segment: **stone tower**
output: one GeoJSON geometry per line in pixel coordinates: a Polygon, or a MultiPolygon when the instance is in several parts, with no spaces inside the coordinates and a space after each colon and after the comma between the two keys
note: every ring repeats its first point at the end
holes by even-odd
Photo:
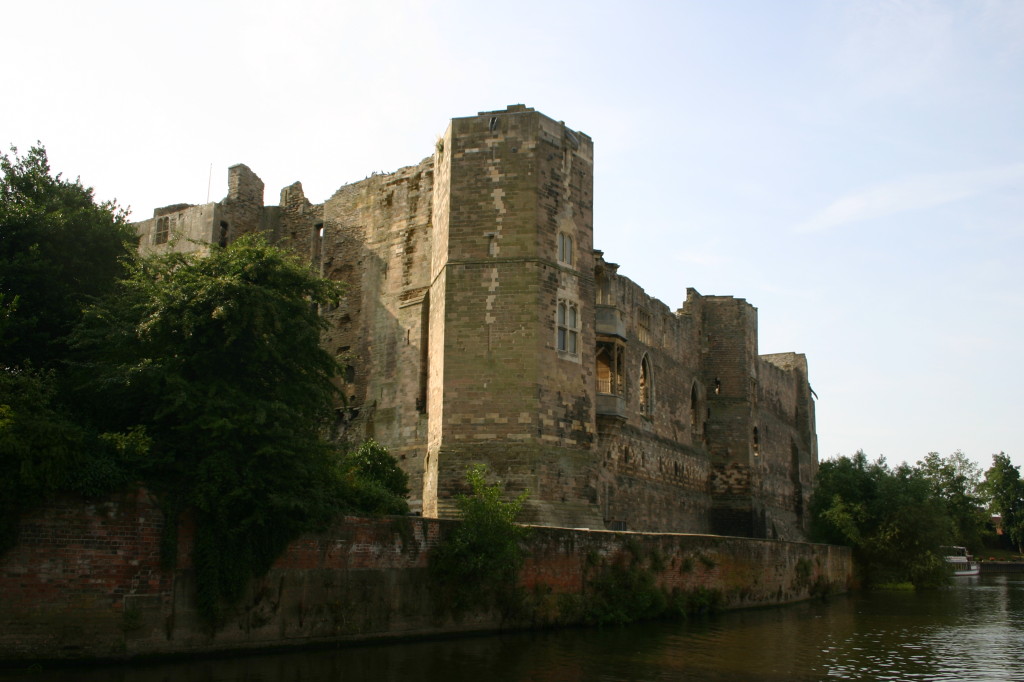
{"type": "Polygon", "coordinates": [[[293,253],[325,277],[346,283],[344,300],[319,310],[326,327],[321,343],[342,362],[331,437],[348,445],[371,437],[388,447],[410,478],[410,507],[429,516],[451,516],[468,467],[483,462],[509,495],[530,490],[522,520],[543,525],[802,539],[817,463],[814,406],[805,356],[795,353],[758,354],[757,309],[742,298],[703,295],[689,288],[682,308],[674,309],[647,293],[593,246],[593,142],[588,136],[521,104],[453,120],[431,155],[416,164],[344,185],[320,205],[308,201],[298,181],[281,190],[280,206],[263,206],[263,182],[243,164],[229,169],[229,195],[215,204],[165,206],[137,226],[143,252],[202,251],[256,231],[293,253]]]}
{"type": "Polygon", "coordinates": [[[593,140],[523,105],[514,105],[502,110],[454,120],[437,146],[433,206],[434,233],[429,318],[428,442],[423,514],[446,513],[445,502],[456,490],[469,463],[483,462],[513,490],[528,488],[531,492],[528,515],[540,522],[553,517],[566,524],[592,513],[593,491],[588,490],[589,452],[594,442],[594,338],[592,325],[582,323],[594,317],[592,226],[593,140]],[[431,499],[440,499],[440,509],[431,508],[431,499]]]}

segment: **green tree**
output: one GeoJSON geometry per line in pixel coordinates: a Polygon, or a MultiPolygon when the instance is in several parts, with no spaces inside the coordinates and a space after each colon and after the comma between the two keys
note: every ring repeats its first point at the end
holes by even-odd
{"type": "Polygon", "coordinates": [[[983,501],[980,492],[982,476],[980,467],[959,450],[946,457],[933,452],[917,463],[916,467],[931,484],[934,495],[943,502],[948,516],[952,519],[954,526],[953,543],[979,551],[983,541],[986,517],[983,501]]]}
{"type": "Polygon", "coordinates": [[[433,553],[430,564],[431,572],[450,608],[457,613],[471,607],[484,608],[493,606],[508,612],[514,608],[517,594],[516,581],[523,559],[521,544],[528,530],[515,523],[529,494],[525,491],[512,500],[504,500],[500,485],[486,483],[487,470],[485,465],[476,465],[467,470],[467,481],[472,493],[457,496],[456,503],[462,521],[433,553]]]}
{"type": "Polygon", "coordinates": [[[12,148],[13,158],[0,154],[0,273],[0,366],[24,366],[27,362],[37,367],[49,367],[67,356],[67,336],[77,324],[85,304],[111,291],[124,270],[123,259],[134,251],[136,240],[134,231],[127,221],[127,213],[114,202],[97,203],[91,188],[52,174],[45,149],[35,145],[22,157],[12,148]]]}
{"type": "Polygon", "coordinates": [[[106,432],[119,433],[142,429],[150,439],[149,456],[139,463],[139,475],[159,494],[172,521],[179,510],[190,509],[198,520],[194,551],[200,609],[215,626],[223,618],[223,607],[237,600],[249,577],[264,573],[289,540],[312,524],[322,523],[339,507],[335,451],[321,437],[321,429],[332,405],[337,364],[318,342],[322,324],[314,305],[335,302],[341,293],[338,285],[314,276],[309,269],[260,237],[247,236],[225,248],[213,247],[208,254],[170,254],[137,260],[115,293],[87,311],[85,322],[75,340],[84,360],[76,367],[76,390],[96,408],[90,415],[106,432]]]}
{"type": "Polygon", "coordinates": [[[946,570],[938,549],[951,541],[953,524],[942,502],[934,493],[930,481],[918,470],[903,464],[891,469],[881,457],[872,463],[862,451],[851,457],[841,457],[821,463],[811,506],[813,540],[851,546],[864,581],[868,584],[910,582],[919,587],[935,586],[945,581],[946,570]]]}
{"type": "MultiPolygon", "coordinates": [[[[308,268],[258,237],[244,237],[228,248],[213,247],[208,254],[177,254],[135,259],[133,230],[116,204],[96,204],[90,189],[51,175],[44,149],[36,147],[24,157],[0,157],[4,177],[0,187],[0,553],[12,544],[21,513],[63,491],[97,497],[127,483],[142,482],[158,495],[168,517],[166,540],[174,539],[179,513],[190,512],[197,520],[194,556],[200,610],[215,626],[251,576],[264,572],[290,539],[303,530],[322,526],[338,512],[405,513],[408,479],[383,447],[369,442],[345,456],[320,436],[334,402],[337,363],[318,343],[322,325],[315,306],[337,301],[342,287],[313,275],[308,268]]],[[[177,556],[169,544],[164,557],[177,556]]]]}
{"type": "Polygon", "coordinates": [[[45,149],[37,145],[24,156],[0,155],[0,396],[0,553],[13,544],[20,515],[36,504],[63,491],[98,496],[124,482],[127,470],[122,464],[145,443],[141,434],[101,437],[84,419],[77,402],[66,400],[66,361],[69,355],[69,335],[80,320],[84,306],[113,289],[124,270],[124,259],[134,250],[134,233],[123,212],[114,202],[96,203],[91,189],[51,173],[45,149]]]}
{"type": "Polygon", "coordinates": [[[984,494],[988,499],[991,512],[1001,515],[1003,531],[1017,548],[1018,552],[1024,553],[1024,484],[1021,480],[1019,467],[1013,465],[1009,457],[1002,452],[993,456],[992,466],[986,471],[981,488],[984,494]]]}

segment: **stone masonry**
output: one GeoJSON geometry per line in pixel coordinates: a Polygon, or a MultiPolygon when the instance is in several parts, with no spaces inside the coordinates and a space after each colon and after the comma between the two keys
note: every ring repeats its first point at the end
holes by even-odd
{"type": "Polygon", "coordinates": [[[297,255],[325,277],[347,283],[347,294],[340,306],[320,311],[330,326],[323,343],[343,361],[333,437],[354,442],[369,436],[388,446],[410,475],[413,508],[431,517],[451,517],[469,465],[482,461],[511,494],[529,489],[525,520],[542,525],[803,539],[807,523],[806,509],[817,465],[814,405],[803,354],[758,355],[756,309],[743,299],[688,291],[682,307],[674,311],[625,277],[593,245],[593,140],[522,104],[504,109],[453,120],[431,155],[418,164],[344,186],[321,205],[310,204],[298,182],[281,190],[279,206],[263,206],[263,182],[243,164],[229,168],[229,194],[223,201],[197,206],[179,204],[155,210],[153,218],[137,224],[142,253],[200,249],[256,231],[297,255]]]}

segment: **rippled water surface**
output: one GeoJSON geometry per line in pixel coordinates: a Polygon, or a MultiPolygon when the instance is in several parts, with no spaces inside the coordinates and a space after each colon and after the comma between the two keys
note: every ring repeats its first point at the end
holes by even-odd
{"type": "Polygon", "coordinates": [[[460,682],[724,680],[1024,680],[1024,574],[999,574],[957,579],[955,588],[931,593],[893,592],[834,597],[830,601],[722,614],[709,619],[682,623],[659,623],[599,630],[580,629],[386,645],[351,647],[333,650],[137,666],[0,672],[0,680],[80,680],[84,682],[318,682],[368,680],[414,682],[460,682]]]}

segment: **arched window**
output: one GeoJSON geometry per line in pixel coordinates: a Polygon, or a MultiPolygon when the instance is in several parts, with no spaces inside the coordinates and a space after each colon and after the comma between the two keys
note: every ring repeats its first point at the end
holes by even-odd
{"type": "Polygon", "coordinates": [[[652,400],[653,394],[650,364],[647,355],[642,358],[640,371],[639,384],[640,412],[646,416],[650,415],[653,407],[652,400]]]}
{"type": "Polygon", "coordinates": [[[157,223],[156,230],[153,237],[153,243],[157,245],[167,243],[169,239],[170,227],[170,219],[167,217],[162,217],[157,219],[157,223]]]}
{"type": "Polygon", "coordinates": [[[559,300],[557,308],[557,349],[573,355],[577,355],[578,341],[578,309],[575,303],[563,300],[559,300]]]}

